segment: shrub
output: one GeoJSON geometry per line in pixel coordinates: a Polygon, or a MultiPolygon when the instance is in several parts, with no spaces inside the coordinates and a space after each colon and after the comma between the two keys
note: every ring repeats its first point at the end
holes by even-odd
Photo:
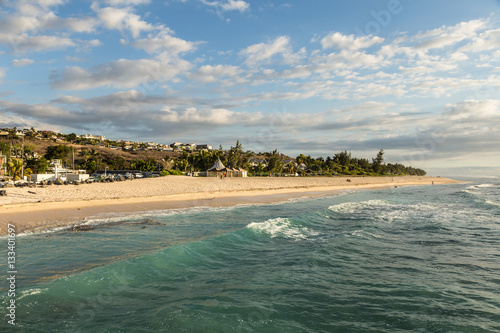
{"type": "Polygon", "coordinates": [[[175,175],[183,175],[183,173],[181,171],[177,170],[169,170],[165,169],[160,172],[160,176],[175,175]]]}

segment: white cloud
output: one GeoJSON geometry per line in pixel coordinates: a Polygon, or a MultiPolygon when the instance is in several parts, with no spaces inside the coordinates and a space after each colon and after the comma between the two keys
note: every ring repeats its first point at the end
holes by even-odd
{"type": "Polygon", "coordinates": [[[250,5],[246,2],[241,0],[227,0],[215,1],[199,0],[204,4],[225,11],[231,11],[235,10],[238,11],[243,12],[249,9],[250,5]]]}
{"type": "Polygon", "coordinates": [[[81,18],[59,18],[55,19],[47,24],[47,27],[55,30],[66,29],[74,32],[83,33],[90,33],[95,31],[99,23],[97,19],[93,17],[85,17],[81,18]]]}
{"type": "MultiPolygon", "coordinates": [[[[243,121],[236,112],[224,109],[198,109],[194,107],[190,107],[182,110],[173,110],[169,107],[164,107],[162,111],[163,111],[161,118],[164,121],[174,123],[199,124],[226,125],[236,124],[241,121],[243,121]]],[[[248,121],[248,117],[246,117],[248,121]]]]}
{"type": "Polygon", "coordinates": [[[273,57],[277,55],[281,55],[283,59],[292,54],[292,48],[290,44],[290,38],[286,36],[279,36],[275,40],[268,43],[262,43],[256,44],[249,46],[240,52],[240,56],[241,55],[246,57],[245,63],[251,66],[256,64],[260,62],[270,62],[273,57]]]}
{"type": "Polygon", "coordinates": [[[472,124],[473,123],[479,123],[486,127],[500,127],[500,100],[487,99],[489,100],[469,100],[456,104],[446,104],[447,111],[444,115],[446,119],[453,121],[458,121],[462,123],[472,124]]]}
{"type": "Polygon", "coordinates": [[[490,88],[500,84],[500,80],[497,79],[488,81],[489,80],[467,78],[445,77],[441,77],[429,75],[430,76],[424,76],[420,78],[414,78],[414,81],[410,88],[411,91],[419,94],[438,97],[443,96],[449,96],[453,93],[459,91],[468,91],[469,95],[472,96],[476,94],[482,94],[481,90],[484,86],[490,88]]]}
{"type": "Polygon", "coordinates": [[[97,19],[90,17],[77,17],[63,18],[59,17],[53,12],[52,7],[63,3],[60,1],[48,1],[17,1],[13,3],[14,12],[4,11],[0,11],[0,43],[8,45],[14,53],[36,52],[58,50],[76,46],[82,41],[76,41],[71,38],[71,33],[75,32],[80,33],[94,32],[99,23],[97,19]]]}
{"type": "Polygon", "coordinates": [[[237,66],[225,65],[218,65],[214,66],[208,65],[203,65],[189,78],[201,81],[206,83],[218,81],[224,78],[234,78],[241,74],[242,70],[237,66]]]}
{"type": "Polygon", "coordinates": [[[96,8],[94,7],[97,13],[98,17],[106,28],[110,29],[114,29],[118,30],[122,32],[128,30],[132,34],[133,38],[138,38],[142,31],[150,31],[158,28],[145,21],[141,20],[140,16],[132,12],[134,10],[130,7],[120,8],[112,7],[96,8]]]}
{"type": "Polygon", "coordinates": [[[500,48],[500,28],[495,30],[489,30],[484,32],[473,38],[470,43],[460,49],[460,51],[465,52],[481,52],[489,50],[492,50],[500,48]]]}
{"type": "Polygon", "coordinates": [[[321,39],[321,44],[324,49],[334,48],[342,50],[354,51],[368,48],[376,44],[381,44],[385,39],[377,36],[368,36],[356,37],[353,35],[344,35],[338,32],[333,32],[321,39]]]}
{"type": "Polygon", "coordinates": [[[62,5],[64,4],[65,0],[16,0],[18,1],[13,1],[14,5],[18,11],[22,14],[27,15],[34,16],[41,13],[41,12],[45,12],[50,11],[51,7],[62,5]]]}
{"type": "Polygon", "coordinates": [[[38,52],[52,50],[60,50],[65,49],[69,47],[74,47],[77,45],[72,39],[64,37],[38,35],[40,36],[30,36],[22,35],[18,36],[8,35],[4,35],[0,33],[0,43],[4,43],[11,46],[14,53],[38,52]]]}
{"type": "Polygon", "coordinates": [[[323,78],[329,78],[332,76],[332,72],[349,70],[361,68],[367,68],[376,69],[390,64],[390,62],[384,59],[384,56],[357,51],[351,51],[343,50],[338,53],[334,53],[323,55],[314,56],[309,59],[315,65],[314,72],[321,74],[323,78]]]}
{"type": "Polygon", "coordinates": [[[418,40],[423,40],[415,46],[415,49],[426,51],[437,48],[441,49],[448,46],[454,45],[466,39],[475,37],[477,32],[478,31],[485,28],[487,23],[485,20],[470,20],[472,21],[462,22],[454,26],[447,27],[443,27],[420,33],[414,37],[418,40]]]}
{"type": "Polygon", "coordinates": [[[51,30],[58,31],[67,30],[73,32],[85,33],[93,32],[99,23],[97,19],[93,17],[75,17],[63,18],[58,16],[48,8],[42,8],[40,11],[30,15],[18,12],[8,14],[4,12],[4,17],[0,23],[0,28],[3,33],[9,33],[15,35],[20,35],[28,33],[32,33],[36,34],[46,30],[51,30]]]}
{"type": "Polygon", "coordinates": [[[23,104],[0,100],[0,114],[14,114],[20,119],[25,116],[30,119],[47,121],[54,124],[75,128],[95,128],[104,124],[111,124],[106,129],[111,130],[110,126],[119,128],[121,135],[132,133],[137,134],[144,138],[145,133],[150,131],[158,137],[158,133],[183,134],[196,132],[197,135],[208,134],[218,127],[223,126],[259,126],[269,123],[268,119],[259,112],[238,112],[219,107],[211,107],[183,106],[187,101],[181,99],[144,95],[134,89],[114,94],[102,96],[96,98],[84,99],[77,96],[64,96],[54,100],[49,104],[23,104]],[[70,104],[72,108],[62,107],[55,104],[70,104]]]}
{"type": "Polygon", "coordinates": [[[450,55],[450,61],[453,62],[457,62],[469,60],[469,57],[465,54],[462,52],[455,52],[450,55]]]}
{"type": "Polygon", "coordinates": [[[122,88],[130,88],[153,82],[159,83],[171,80],[180,74],[189,70],[191,66],[187,61],[176,58],[171,58],[161,55],[154,59],[145,59],[135,60],[121,59],[87,69],[79,67],[66,67],[61,75],[52,75],[51,87],[56,89],[71,90],[79,90],[96,88],[102,86],[122,88]]]}
{"type": "MultiPolygon", "coordinates": [[[[261,77],[267,79],[274,79],[291,80],[299,78],[305,78],[311,76],[312,72],[312,67],[314,66],[308,65],[298,65],[288,69],[286,69],[280,72],[272,69],[264,69],[262,72],[261,77]]],[[[255,79],[259,79],[259,75],[253,78],[255,79]]]]}
{"type": "Polygon", "coordinates": [[[15,103],[7,101],[0,100],[0,105],[1,109],[5,112],[43,119],[44,119],[62,116],[62,117],[66,117],[71,114],[61,108],[45,104],[38,104],[32,105],[19,103],[15,103]]]}
{"type": "Polygon", "coordinates": [[[134,41],[131,45],[138,49],[144,49],[147,53],[152,54],[158,53],[166,51],[172,54],[176,55],[180,53],[187,52],[191,51],[195,49],[197,43],[191,42],[172,36],[165,31],[163,31],[156,35],[150,35],[146,38],[141,39],[134,41]]]}
{"type": "Polygon", "coordinates": [[[152,1],[148,0],[105,0],[105,2],[107,5],[114,6],[133,6],[149,4],[152,1]]]}
{"type": "Polygon", "coordinates": [[[340,109],[336,109],[331,111],[333,113],[354,113],[358,114],[367,112],[371,114],[380,114],[390,108],[395,106],[397,104],[390,102],[385,102],[385,103],[373,101],[368,101],[359,104],[353,105],[348,106],[340,109]]]}
{"type": "Polygon", "coordinates": [[[12,65],[15,66],[19,67],[28,65],[33,63],[35,62],[31,59],[24,58],[22,59],[15,59],[12,61],[12,65]]]}

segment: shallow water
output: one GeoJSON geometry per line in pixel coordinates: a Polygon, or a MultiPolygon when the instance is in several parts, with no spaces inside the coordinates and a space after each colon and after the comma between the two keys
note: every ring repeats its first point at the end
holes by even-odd
{"type": "MultiPolygon", "coordinates": [[[[499,332],[500,325],[500,182],[496,180],[481,180],[466,184],[440,185],[345,193],[331,197],[288,201],[281,204],[219,208],[199,208],[173,211],[153,212],[88,220],[96,229],[78,233],[66,231],[17,237],[16,328],[28,332],[399,332],[499,332]]],[[[0,308],[5,315],[9,298],[3,285],[0,308]]],[[[12,329],[4,316],[0,331],[12,329]]],[[[2,258],[6,257],[6,238],[1,243],[2,258]]]]}

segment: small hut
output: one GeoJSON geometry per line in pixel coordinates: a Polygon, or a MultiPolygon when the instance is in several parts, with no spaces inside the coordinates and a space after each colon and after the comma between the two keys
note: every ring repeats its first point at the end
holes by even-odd
{"type": "Polygon", "coordinates": [[[207,177],[216,177],[220,176],[221,173],[225,173],[227,177],[247,177],[247,170],[240,168],[226,168],[220,160],[219,158],[214,165],[214,166],[207,170],[207,177]]]}
{"type": "Polygon", "coordinates": [[[241,175],[241,177],[247,177],[248,175],[248,171],[246,169],[240,168],[239,171],[241,175]]]}

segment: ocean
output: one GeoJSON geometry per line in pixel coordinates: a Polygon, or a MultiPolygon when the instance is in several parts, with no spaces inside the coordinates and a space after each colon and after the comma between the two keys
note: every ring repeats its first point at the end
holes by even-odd
{"type": "MultiPolygon", "coordinates": [[[[327,197],[295,199],[280,203],[217,208],[199,207],[190,209],[146,212],[129,215],[103,215],[83,221],[93,230],[76,232],[64,230],[16,236],[15,327],[8,323],[9,287],[4,277],[0,293],[0,332],[314,332],[500,332],[500,180],[487,178],[459,184],[405,187],[381,190],[346,191],[327,197]]],[[[0,239],[1,276],[7,276],[7,237],[0,239]]]]}

